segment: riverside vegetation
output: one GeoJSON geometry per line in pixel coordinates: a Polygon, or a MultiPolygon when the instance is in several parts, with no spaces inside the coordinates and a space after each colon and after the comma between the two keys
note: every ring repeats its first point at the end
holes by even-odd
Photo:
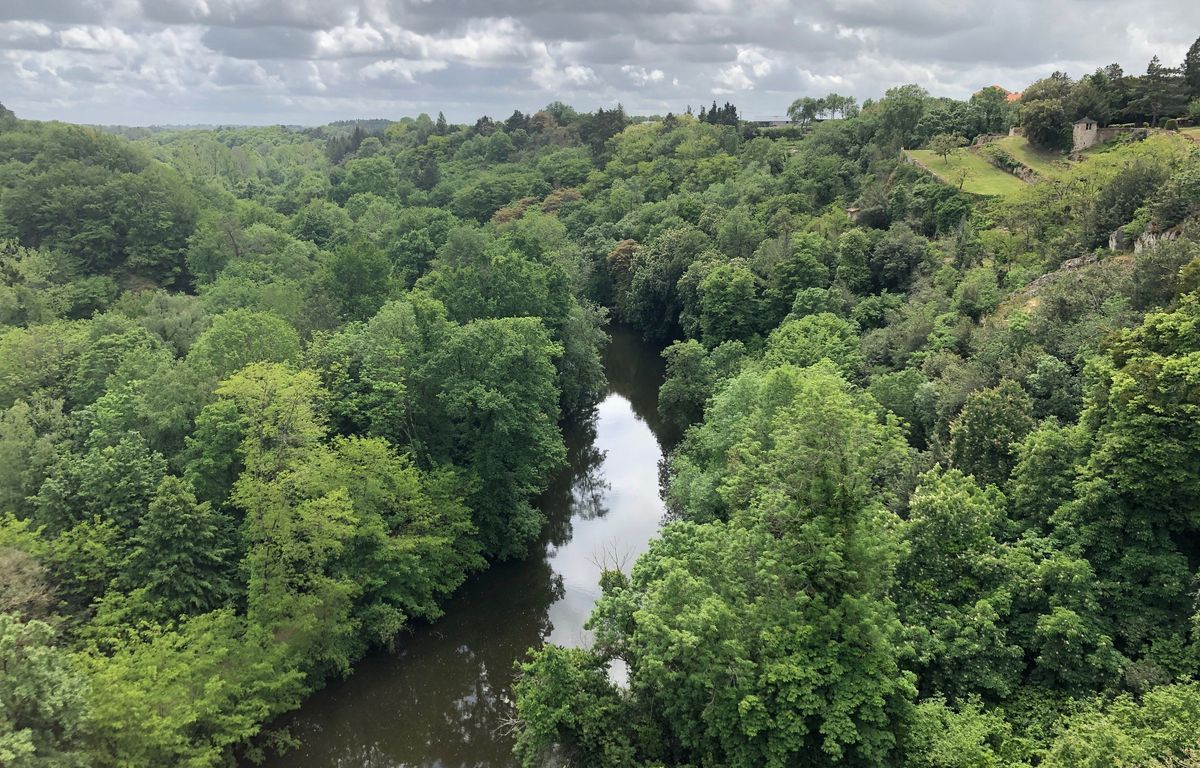
{"type": "Polygon", "coordinates": [[[107,129],[25,121],[0,109],[0,765],[11,766],[222,766],[286,742],[268,723],[412,623],[437,620],[442,600],[490,561],[521,556],[542,527],[534,500],[566,455],[559,420],[588,411],[605,385],[599,356],[609,315],[668,347],[659,411],[687,434],[665,463],[666,526],[630,572],[605,572],[591,647],[532,650],[515,690],[518,759],[530,767],[554,760],[588,766],[1159,766],[1200,764],[1200,652],[1195,582],[1200,553],[1200,149],[1173,130],[1118,143],[998,199],[969,195],[900,161],[900,150],[950,133],[968,139],[1022,122],[1030,138],[1053,146],[1074,110],[1155,123],[1200,97],[1200,45],[1180,68],[1130,78],[1112,67],[1075,83],[1060,74],[1032,86],[1015,113],[992,88],[960,103],[905,85],[860,106],[843,97],[797,104],[803,131],[774,133],[741,123],[733,106],[650,119],[552,104],[536,113],[460,126],[426,116],[311,128],[107,129]],[[629,669],[625,687],[609,680],[614,660],[629,669]],[[1107,250],[1115,231],[1136,251],[1107,250]]]}

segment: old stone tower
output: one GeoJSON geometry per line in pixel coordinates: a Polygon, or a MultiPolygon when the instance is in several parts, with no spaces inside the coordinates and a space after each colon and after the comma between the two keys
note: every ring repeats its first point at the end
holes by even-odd
{"type": "Polygon", "coordinates": [[[1101,127],[1097,121],[1089,117],[1085,117],[1073,123],[1073,141],[1072,152],[1079,152],[1094,146],[1111,140],[1122,133],[1130,131],[1129,127],[1101,127]]]}

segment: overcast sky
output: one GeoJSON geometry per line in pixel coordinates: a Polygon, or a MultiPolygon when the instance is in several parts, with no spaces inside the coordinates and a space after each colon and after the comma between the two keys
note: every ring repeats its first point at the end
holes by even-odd
{"type": "Polygon", "coordinates": [[[1057,68],[1077,75],[1113,61],[1141,73],[1152,54],[1175,66],[1200,32],[1200,0],[998,0],[990,2],[919,0],[405,0],[0,0],[0,101],[23,117],[97,123],[319,123],[355,117],[399,117],[443,110],[451,121],[473,120],[482,113],[504,118],[515,108],[530,112],[556,99],[587,109],[622,102],[631,113],[662,113],[729,99],[749,118],[782,114],[794,97],[835,91],[865,99],[903,82],[918,82],[937,95],[963,97],[992,82],[1015,90],[1057,68]]]}

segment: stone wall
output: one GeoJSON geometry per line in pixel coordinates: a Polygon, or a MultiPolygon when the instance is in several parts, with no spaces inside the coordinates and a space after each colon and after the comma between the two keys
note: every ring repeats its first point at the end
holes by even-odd
{"type": "Polygon", "coordinates": [[[1128,126],[1110,126],[1101,128],[1096,122],[1085,123],[1080,122],[1073,125],[1073,141],[1072,152],[1077,153],[1092,147],[1112,140],[1123,134],[1132,132],[1134,129],[1128,126]]]}

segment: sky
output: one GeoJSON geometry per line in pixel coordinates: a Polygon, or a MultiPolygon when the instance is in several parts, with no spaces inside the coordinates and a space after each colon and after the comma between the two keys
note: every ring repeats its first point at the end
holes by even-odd
{"type": "Polygon", "coordinates": [[[1200,3],[1195,0],[803,0],[186,0],[0,0],[0,102],[24,118],[107,124],[321,124],[337,119],[401,117],[443,111],[451,122],[472,122],[482,114],[505,118],[516,108],[529,113],[557,99],[585,110],[622,103],[631,114],[661,114],[729,99],[747,119],[782,115],[794,98],[837,92],[864,100],[899,84],[916,81],[935,95],[963,98],[991,83],[1015,90],[1057,69],[1077,76],[1114,61],[1140,74],[1153,54],[1176,66],[1200,31],[1200,3]]]}

